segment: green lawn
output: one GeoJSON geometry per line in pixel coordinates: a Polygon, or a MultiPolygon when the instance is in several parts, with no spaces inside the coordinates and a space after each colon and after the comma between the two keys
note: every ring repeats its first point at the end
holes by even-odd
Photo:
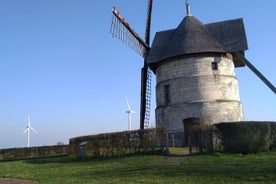
{"type": "MultiPolygon", "coordinates": [[[[182,156],[176,155],[167,157],[152,155],[148,156],[138,155],[134,156],[99,160],[86,160],[88,161],[73,160],[66,156],[60,157],[31,159],[27,160],[9,161],[4,161],[0,162],[0,178],[20,178],[36,180],[40,183],[101,183],[162,183],[184,184],[213,183],[276,183],[276,152],[257,155],[220,155],[222,154],[210,155],[182,156]]],[[[182,152],[178,150],[173,150],[177,153],[182,152]]]]}

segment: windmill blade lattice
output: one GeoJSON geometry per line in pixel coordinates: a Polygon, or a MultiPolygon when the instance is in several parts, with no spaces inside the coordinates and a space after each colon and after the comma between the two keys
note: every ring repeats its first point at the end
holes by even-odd
{"type": "Polygon", "coordinates": [[[146,89],[146,99],[145,97],[146,101],[145,109],[144,124],[144,128],[149,128],[150,122],[150,118],[151,102],[151,72],[148,68],[147,73],[146,89]]]}
{"type": "MultiPolygon", "coordinates": [[[[151,97],[151,73],[148,66],[147,62],[147,58],[150,48],[149,48],[145,54],[144,61],[144,65],[142,71],[142,75],[141,79],[142,83],[141,92],[141,112],[140,129],[149,128],[150,120],[151,97]]],[[[145,37],[146,44],[149,45],[150,43],[150,38],[151,20],[152,8],[153,4],[153,0],[148,0],[147,18],[146,22],[145,37]]]]}
{"type": "Polygon", "coordinates": [[[145,57],[149,47],[141,38],[130,26],[124,18],[114,6],[113,8],[113,14],[110,32],[112,35],[114,37],[120,40],[124,43],[130,47],[139,54],[144,57],[145,57]]]}
{"type": "Polygon", "coordinates": [[[132,29],[125,19],[114,6],[113,10],[113,14],[111,27],[110,32],[113,37],[117,38],[130,47],[144,58],[144,63],[141,74],[141,87],[140,118],[140,129],[144,129],[144,128],[149,126],[150,117],[151,95],[151,73],[147,64],[147,57],[150,49],[149,45],[150,39],[150,34],[151,16],[153,0],[148,0],[148,8],[146,25],[145,36],[145,41],[132,29]]]}

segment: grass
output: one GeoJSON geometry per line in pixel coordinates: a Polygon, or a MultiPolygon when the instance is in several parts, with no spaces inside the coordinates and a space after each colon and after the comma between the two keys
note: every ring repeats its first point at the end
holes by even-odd
{"type": "Polygon", "coordinates": [[[222,154],[208,155],[182,156],[176,154],[186,152],[179,149],[172,149],[173,156],[166,157],[153,155],[137,155],[133,156],[98,160],[92,159],[84,161],[71,159],[67,156],[11,161],[4,161],[0,162],[0,178],[16,178],[36,180],[40,183],[113,183],[153,183],[167,183],[179,184],[185,183],[189,184],[202,183],[213,183],[211,184],[221,183],[276,183],[276,152],[267,153],[255,155],[226,155],[222,154]]]}

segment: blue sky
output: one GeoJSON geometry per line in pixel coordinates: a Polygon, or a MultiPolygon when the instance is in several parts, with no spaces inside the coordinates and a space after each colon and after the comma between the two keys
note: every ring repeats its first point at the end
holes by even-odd
{"type": "MultiPolygon", "coordinates": [[[[147,0],[131,1],[124,0],[0,0],[0,148],[17,147],[27,146],[27,136],[22,134],[27,124],[27,118],[30,114],[32,127],[40,133],[31,135],[31,145],[35,146],[46,145],[53,145],[60,141],[67,143],[70,137],[108,132],[121,131],[128,129],[125,96],[127,96],[132,109],[139,112],[140,92],[140,71],[143,61],[140,56],[120,41],[113,38],[109,33],[112,17],[111,8],[115,5],[135,30],[144,38],[144,34],[147,5],[147,0]]],[[[276,86],[276,63],[274,54],[276,50],[276,14],[275,10],[276,1],[270,0],[264,2],[245,0],[241,1],[237,0],[226,1],[216,0],[203,1],[199,0],[190,0],[192,15],[204,23],[208,23],[243,17],[247,36],[249,49],[246,53],[246,57],[276,86]]],[[[235,69],[239,82],[240,94],[246,120],[269,120],[276,121],[276,96],[246,67],[235,69]]],[[[175,28],[185,16],[185,0],[155,0],[153,9],[151,41],[155,32],[175,28]]],[[[154,112],[155,100],[154,93],[155,80],[153,76],[152,105],[151,123],[154,123],[154,112]]],[[[133,128],[139,128],[139,113],[133,115],[133,128]]]]}

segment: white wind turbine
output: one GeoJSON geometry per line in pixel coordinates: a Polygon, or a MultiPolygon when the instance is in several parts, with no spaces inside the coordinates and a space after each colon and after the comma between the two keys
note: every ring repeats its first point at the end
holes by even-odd
{"type": "Polygon", "coordinates": [[[131,130],[131,117],[133,113],[137,113],[134,111],[132,111],[127,98],[126,96],[127,107],[128,105],[128,110],[126,112],[128,115],[128,130],[131,130]]]}
{"type": "Polygon", "coordinates": [[[30,132],[32,131],[36,133],[38,133],[35,129],[31,127],[30,120],[30,116],[28,116],[28,124],[24,132],[23,133],[24,135],[27,131],[27,147],[30,147],[30,132]]]}

